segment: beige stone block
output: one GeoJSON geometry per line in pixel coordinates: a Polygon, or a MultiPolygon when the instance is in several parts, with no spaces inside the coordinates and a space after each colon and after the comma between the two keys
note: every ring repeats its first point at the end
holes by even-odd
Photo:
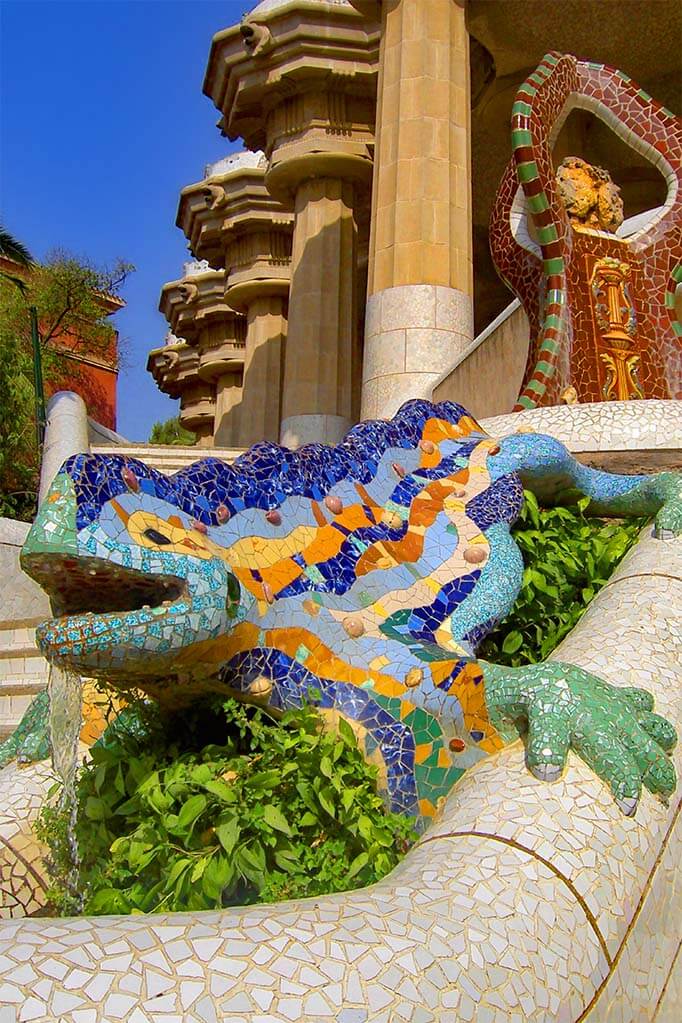
{"type": "Polygon", "coordinates": [[[450,161],[429,155],[421,162],[415,173],[423,197],[428,200],[437,201],[442,201],[450,199],[450,183],[452,171],[450,161]]]}
{"type": "Polygon", "coordinates": [[[328,415],[309,414],[288,417],[282,421],[280,444],[291,449],[296,449],[308,443],[320,443],[332,445],[340,443],[352,425],[351,419],[347,417],[328,415]]]}
{"type": "Polygon", "coordinates": [[[369,284],[373,294],[382,292],[394,283],[394,264],[393,260],[394,252],[393,247],[380,249],[378,247],[374,254],[373,273],[370,277],[369,284]]]}
{"type": "Polygon", "coordinates": [[[393,209],[389,208],[386,215],[382,215],[380,211],[377,216],[375,239],[375,247],[378,252],[389,247],[393,244],[395,236],[395,226],[393,216],[393,209]]]}
{"type": "Polygon", "coordinates": [[[365,313],[365,338],[368,339],[381,332],[381,312],[382,298],[381,293],[370,295],[367,299],[365,313]]]}
{"type": "Polygon", "coordinates": [[[405,92],[405,87],[410,84],[410,80],[419,86],[424,75],[428,61],[427,47],[422,39],[404,39],[401,48],[400,77],[401,90],[405,92]]]}
{"type": "Polygon", "coordinates": [[[452,124],[456,126],[468,126],[470,121],[469,92],[468,82],[464,78],[461,83],[452,82],[450,85],[450,101],[449,118],[452,124]]]}
{"type": "Polygon", "coordinates": [[[471,188],[470,178],[467,169],[453,164],[451,168],[451,173],[453,181],[453,190],[450,197],[455,207],[467,210],[470,208],[471,188]]]}
{"type": "MultiPolygon", "coordinates": [[[[401,121],[398,143],[398,159],[419,159],[423,157],[425,152],[431,152],[435,143],[434,134],[434,125],[439,125],[441,122],[432,121],[427,118],[415,118],[411,120],[401,121]]],[[[437,151],[436,155],[446,155],[437,151]]],[[[446,126],[447,122],[442,122],[446,126]]]]}
{"type": "Polygon", "coordinates": [[[422,146],[417,155],[422,158],[428,153],[429,159],[450,160],[450,141],[449,136],[450,126],[447,120],[430,120],[424,119],[422,146]]]}
{"type": "Polygon", "coordinates": [[[414,398],[422,398],[430,400],[433,387],[433,383],[437,376],[436,372],[413,372],[388,375],[376,378],[376,400],[380,416],[384,418],[391,418],[405,402],[414,398]]]}
{"type": "Polygon", "coordinates": [[[415,245],[408,255],[409,279],[414,280],[421,280],[432,286],[449,285],[451,276],[450,269],[452,254],[449,244],[424,241],[419,246],[415,245]]]}
{"type": "MultiPolygon", "coordinates": [[[[445,43],[450,44],[453,35],[452,0],[417,0],[421,13],[424,36],[425,50],[429,51],[434,43],[445,43]]],[[[457,20],[463,20],[461,14],[457,20]]]]}
{"type": "Polygon", "coordinates": [[[436,267],[431,268],[433,274],[439,275],[434,279],[428,280],[426,252],[429,248],[423,240],[396,245],[393,255],[393,283],[397,286],[414,286],[414,282],[424,282],[425,287],[444,282],[440,281],[440,270],[436,267]]]}
{"type": "Polygon", "coordinates": [[[435,310],[436,314],[435,323],[436,327],[442,330],[455,332],[465,337],[470,341],[473,336],[473,303],[471,295],[459,289],[438,286],[435,293],[436,303],[435,310]]]}
{"type": "Polygon", "coordinates": [[[378,417],[378,391],[379,387],[377,378],[363,380],[362,391],[362,396],[360,416],[361,420],[368,419],[374,419],[378,417]]]}
{"type": "Polygon", "coordinates": [[[435,304],[436,300],[435,289],[428,285],[416,284],[390,288],[383,291],[382,296],[381,329],[385,332],[413,326],[435,326],[435,304]]]}
{"type": "Polygon", "coordinates": [[[458,239],[456,235],[452,238],[452,214],[450,205],[447,201],[443,202],[427,199],[422,199],[421,204],[424,241],[443,246],[443,254],[447,263],[449,263],[449,251],[451,247],[457,246],[458,239]]]}
{"type": "Polygon", "coordinates": [[[406,330],[393,330],[366,338],[363,362],[363,379],[368,380],[391,373],[405,372],[406,330]]]}
{"type": "Polygon", "coordinates": [[[429,372],[435,380],[465,349],[470,342],[469,336],[446,330],[438,330],[431,328],[413,328],[405,331],[405,370],[408,374],[429,372]]]}
{"type": "Polygon", "coordinates": [[[401,52],[399,41],[391,42],[386,38],[382,52],[382,64],[381,69],[383,88],[384,90],[389,87],[398,82],[400,78],[401,52]]]}

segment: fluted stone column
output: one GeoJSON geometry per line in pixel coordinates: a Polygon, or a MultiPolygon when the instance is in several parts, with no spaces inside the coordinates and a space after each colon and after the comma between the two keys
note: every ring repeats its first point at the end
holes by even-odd
{"type": "Polygon", "coordinates": [[[238,446],[246,447],[260,440],[279,441],[281,381],[283,350],[287,333],[286,297],[278,294],[260,294],[251,298],[246,308],[246,348],[244,368],[244,400],[242,405],[238,446]]]}
{"type": "Polygon", "coordinates": [[[215,397],[215,389],[207,382],[198,380],[185,388],[180,395],[180,412],[179,417],[182,426],[195,434],[197,447],[213,447],[213,434],[216,404],[215,397]]]}
{"type": "Polygon", "coordinates": [[[386,0],[382,5],[382,57],[379,79],[362,398],[362,417],[391,416],[407,398],[431,396],[433,383],[473,338],[470,155],[469,54],[463,4],[455,0],[386,0]]]}
{"type": "Polygon", "coordinates": [[[240,439],[240,421],[242,390],[242,371],[236,371],[223,374],[216,379],[216,406],[213,443],[215,447],[235,448],[241,446],[240,439]]]}
{"type": "Polygon", "coordinates": [[[378,20],[355,10],[350,3],[262,3],[252,10],[237,29],[226,30],[214,38],[204,87],[222,113],[221,128],[231,138],[242,137],[250,148],[262,148],[268,164],[264,180],[270,195],[295,212],[287,338],[285,346],[281,441],[295,447],[307,442],[337,442],[359,415],[360,348],[358,287],[359,283],[356,207],[365,205],[372,169],[379,33],[378,20]]]}
{"type": "Polygon", "coordinates": [[[282,406],[282,443],[293,448],[314,441],[332,444],[338,442],[353,423],[352,394],[352,374],[357,322],[357,227],[354,214],[354,186],[352,181],[323,177],[305,179],[296,190],[295,203],[296,216],[292,256],[292,278],[289,309],[288,342],[285,361],[282,406]]]}
{"type": "Polygon", "coordinates": [[[154,349],[150,354],[148,368],[153,374],[161,390],[181,399],[180,422],[194,433],[200,446],[211,446],[216,432],[215,443],[233,447],[239,417],[238,396],[234,392],[239,386],[245,354],[245,321],[225,302],[225,271],[212,269],[206,261],[185,263],[183,279],[170,282],[163,286],[159,307],[173,330],[164,349],[154,349]],[[231,392],[223,398],[220,394],[221,380],[231,392]]]}

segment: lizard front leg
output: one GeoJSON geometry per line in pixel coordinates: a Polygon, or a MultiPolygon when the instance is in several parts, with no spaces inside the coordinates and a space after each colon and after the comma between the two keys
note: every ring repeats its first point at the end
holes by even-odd
{"type": "Polygon", "coordinates": [[[619,807],[629,817],[635,813],[643,785],[665,802],[676,787],[676,774],[668,754],[676,743],[676,731],[666,720],[653,712],[654,698],[644,689],[616,687],[576,666],[559,662],[548,662],[515,668],[480,662],[484,670],[486,704],[492,722],[509,741],[520,734],[525,738],[527,768],[543,781],[555,781],[564,769],[569,748],[573,750],[608,784],[619,807]]]}
{"type": "Polygon", "coordinates": [[[630,475],[614,474],[585,466],[575,460],[562,443],[550,436],[538,434],[515,434],[500,441],[500,452],[495,461],[496,477],[511,471],[517,472],[526,488],[534,492],[541,504],[570,504],[582,496],[589,497],[591,514],[617,517],[650,516],[655,518],[655,535],[661,539],[682,535],[682,473],[666,472],[649,475],[630,475]]]}

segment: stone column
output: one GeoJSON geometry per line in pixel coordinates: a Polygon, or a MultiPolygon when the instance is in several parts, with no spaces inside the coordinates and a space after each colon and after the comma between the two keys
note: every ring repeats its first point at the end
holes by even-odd
{"type": "Polygon", "coordinates": [[[363,204],[362,190],[368,190],[372,169],[380,24],[345,1],[341,3],[262,3],[252,10],[239,27],[220,33],[213,41],[204,87],[222,113],[221,128],[231,139],[241,136],[250,148],[262,148],[268,165],[264,180],[270,195],[295,212],[291,286],[284,369],[281,439],[293,448],[307,442],[338,442],[359,414],[359,377],[358,284],[356,207],[363,204]],[[353,398],[353,371],[356,378],[353,398]]]}
{"type": "Polygon", "coordinates": [[[352,382],[357,316],[357,227],[354,214],[354,186],[352,181],[323,177],[305,179],[295,191],[296,216],[292,256],[292,278],[289,309],[288,342],[285,361],[282,406],[282,443],[293,448],[308,442],[338,443],[353,423],[352,382]]]}
{"type": "Polygon", "coordinates": [[[215,390],[211,383],[197,380],[184,388],[180,396],[180,412],[179,417],[181,425],[186,429],[195,434],[197,447],[213,447],[213,431],[216,405],[215,390]]]}
{"type": "Polygon", "coordinates": [[[362,395],[362,417],[390,416],[410,397],[431,397],[433,383],[473,338],[473,295],[470,151],[469,54],[463,5],[457,0],[386,0],[382,5],[382,56],[378,90],[375,160],[362,395]]]}
{"type": "Polygon", "coordinates": [[[242,394],[242,375],[240,371],[223,374],[216,379],[216,407],[213,444],[217,447],[235,448],[240,446],[239,433],[240,424],[239,420],[241,409],[240,405],[242,394]]]}
{"type": "Polygon", "coordinates": [[[284,345],[287,333],[286,298],[279,294],[255,294],[245,307],[247,321],[243,392],[244,398],[241,411],[238,446],[247,447],[260,440],[278,441],[279,435],[282,363],[284,345]]]}
{"type": "Polygon", "coordinates": [[[151,351],[148,366],[161,390],[181,399],[180,422],[195,434],[199,445],[210,446],[216,433],[216,443],[232,447],[239,412],[235,390],[239,386],[245,354],[245,321],[225,302],[225,271],[212,269],[206,261],[185,263],[183,279],[167,283],[163,288],[159,307],[173,330],[165,347],[151,351]],[[223,397],[220,393],[221,380],[231,392],[223,397]]]}
{"type": "Polygon", "coordinates": [[[58,391],[50,398],[47,404],[46,424],[41,463],[38,504],[42,503],[55,477],[66,459],[75,454],[88,453],[90,448],[89,443],[87,410],[83,399],[77,393],[66,391],[58,391]]]}

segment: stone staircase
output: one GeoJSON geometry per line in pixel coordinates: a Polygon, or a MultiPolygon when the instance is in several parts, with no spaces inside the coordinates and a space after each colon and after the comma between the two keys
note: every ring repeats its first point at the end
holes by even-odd
{"type": "Polygon", "coordinates": [[[165,474],[172,474],[198,460],[208,457],[217,458],[232,463],[245,449],[235,449],[152,445],[140,444],[93,444],[91,448],[92,453],[123,456],[140,459],[148,465],[165,474]]]}
{"type": "Polygon", "coordinates": [[[48,666],[35,644],[35,627],[48,616],[43,615],[33,619],[28,619],[20,622],[0,621],[0,740],[10,734],[19,723],[32,700],[47,684],[48,666]]]}
{"type": "Polygon", "coordinates": [[[0,599],[0,740],[16,727],[32,699],[47,683],[48,665],[35,646],[35,626],[50,615],[49,603],[43,591],[20,570],[19,553],[29,528],[27,523],[0,518],[0,577],[2,581],[2,595],[0,599]]]}

